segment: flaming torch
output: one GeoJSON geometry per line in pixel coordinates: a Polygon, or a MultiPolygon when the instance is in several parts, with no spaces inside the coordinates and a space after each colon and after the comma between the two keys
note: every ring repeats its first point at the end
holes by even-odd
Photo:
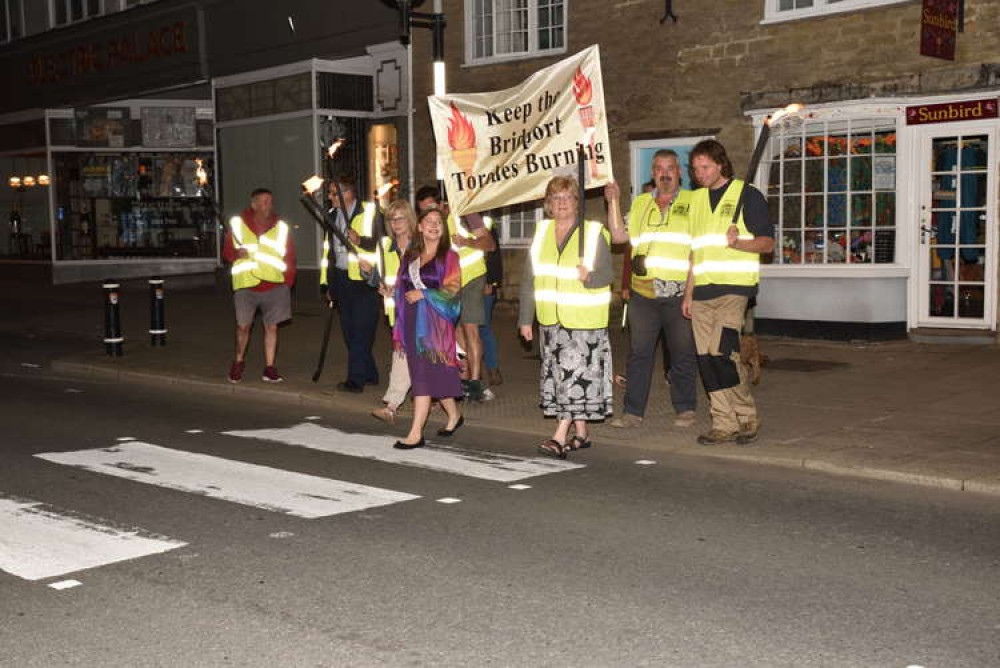
{"type": "MultiPolygon", "coordinates": [[[[771,133],[771,128],[786,117],[798,113],[804,106],[800,104],[793,103],[767,117],[764,121],[748,165],[744,181],[745,186],[750,185],[755,179],[758,168],[771,133]]],[[[746,187],[744,188],[737,203],[732,221],[733,226],[737,224],[742,212],[746,187]]]]}
{"type": "Polygon", "coordinates": [[[591,80],[582,73],[582,69],[578,67],[573,79],[573,93],[578,105],[578,113],[586,138],[589,129],[591,153],[590,165],[591,169],[591,176],[596,179],[598,175],[598,168],[596,163],[593,136],[596,125],[595,115],[592,103],[593,91],[591,80]]]}
{"type": "Polygon", "coordinates": [[[454,161],[467,177],[471,174],[477,158],[475,129],[466,117],[462,115],[453,101],[451,105],[452,115],[449,120],[448,135],[448,141],[452,151],[452,157],[454,161]]]}

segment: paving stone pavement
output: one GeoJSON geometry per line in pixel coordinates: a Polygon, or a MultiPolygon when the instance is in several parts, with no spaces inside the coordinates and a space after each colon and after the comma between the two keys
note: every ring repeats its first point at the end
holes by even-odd
{"type": "MultiPolygon", "coordinates": [[[[751,446],[696,446],[695,436],[710,425],[706,398],[702,395],[695,427],[676,429],[659,358],[645,420],[637,428],[622,430],[596,424],[592,430],[596,446],[640,447],[661,451],[667,456],[715,457],[1000,495],[1000,348],[995,346],[915,343],[910,341],[840,343],[762,337],[761,348],[771,361],[754,393],[762,419],[761,439],[751,446]]],[[[157,349],[149,345],[147,290],[139,281],[126,285],[121,297],[125,356],[107,357],[102,341],[103,301],[98,286],[19,286],[6,281],[0,302],[12,316],[1,327],[26,332],[58,331],[79,337],[79,351],[53,361],[50,368],[59,373],[88,375],[196,391],[309,405],[309,410],[367,412],[378,405],[387,380],[390,348],[388,325],[380,327],[375,347],[383,384],[358,395],[338,392],[333,388],[344,376],[346,353],[336,320],[323,376],[319,383],[311,383],[327,309],[305,274],[295,295],[293,322],[281,328],[278,367],[287,382],[273,386],[258,380],[263,366],[260,329],[254,329],[244,382],[235,386],[225,381],[232,355],[233,323],[231,296],[225,277],[179,288],[167,284],[168,346],[157,349]]],[[[513,308],[500,305],[494,318],[504,382],[493,389],[496,400],[464,406],[467,422],[513,434],[529,452],[555,428],[538,409],[538,358],[516,336],[513,308]]],[[[618,326],[620,314],[611,314],[615,369],[623,373],[628,349],[627,336],[618,326]]],[[[623,391],[616,387],[616,410],[620,410],[623,391]]],[[[394,429],[403,434],[407,421],[401,419],[394,429]]]]}

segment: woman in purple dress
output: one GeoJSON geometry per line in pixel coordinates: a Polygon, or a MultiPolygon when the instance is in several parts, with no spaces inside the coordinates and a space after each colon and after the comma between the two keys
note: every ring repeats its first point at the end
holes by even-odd
{"type": "Polygon", "coordinates": [[[444,236],[445,226],[442,213],[436,208],[424,212],[418,220],[417,234],[401,261],[394,300],[398,307],[393,333],[394,348],[405,352],[410,374],[414,413],[409,435],[393,444],[396,449],[412,449],[424,446],[423,428],[427,420],[432,399],[439,399],[448,417],[447,425],[438,431],[439,436],[449,437],[463,425],[465,419],[459,412],[455,398],[463,395],[455,342],[455,324],[459,317],[461,278],[459,259],[444,236]]]}

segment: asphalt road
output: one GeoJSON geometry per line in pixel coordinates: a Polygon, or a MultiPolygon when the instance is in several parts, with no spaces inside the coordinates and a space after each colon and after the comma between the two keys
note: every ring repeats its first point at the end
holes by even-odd
{"type": "MultiPolygon", "coordinates": [[[[294,427],[401,436],[368,420],[290,406],[254,404],[148,388],[57,377],[29,363],[31,345],[4,336],[0,500],[31,500],[61,517],[81,518],[185,543],[168,551],[32,581],[0,570],[0,666],[526,666],[1000,666],[1000,509],[993,498],[606,447],[572,455],[582,467],[519,480],[527,489],[511,489],[510,483],[221,433],[294,427]],[[124,439],[259,467],[406,493],[420,498],[338,514],[309,518],[85,470],[34,455],[130,446],[124,439]],[[48,586],[68,579],[81,583],[61,591],[48,586]]],[[[531,458],[534,447],[466,425],[455,437],[457,448],[531,458]]],[[[9,544],[11,517],[0,514],[0,559],[31,546],[9,544]]],[[[46,343],[54,355],[62,344],[51,336],[46,343]]],[[[476,460],[447,450],[454,461],[476,460]]]]}

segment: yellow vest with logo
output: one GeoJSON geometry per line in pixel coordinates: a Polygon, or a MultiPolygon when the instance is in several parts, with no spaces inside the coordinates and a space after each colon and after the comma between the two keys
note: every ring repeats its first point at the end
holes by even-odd
{"type": "Polygon", "coordinates": [[[284,283],[287,266],[284,260],[290,228],[285,222],[280,220],[263,235],[258,238],[240,216],[233,216],[229,222],[233,243],[236,248],[246,250],[249,255],[245,258],[236,260],[231,267],[232,286],[234,290],[253,287],[263,282],[284,283]]]}
{"type": "Polygon", "coordinates": [[[653,193],[646,193],[636,198],[629,211],[628,228],[632,257],[645,256],[646,275],[638,278],[648,281],[655,278],[673,281],[686,281],[690,264],[691,239],[690,214],[692,191],[678,190],[665,216],[661,211],[653,193]]]}
{"type": "MultiPolygon", "coordinates": [[[[350,227],[362,237],[372,237],[374,232],[374,223],[377,210],[377,204],[373,202],[362,202],[360,210],[351,220],[350,227]]],[[[359,258],[364,260],[373,266],[377,263],[377,250],[369,252],[359,248],[351,248],[348,252],[348,277],[352,280],[362,280],[359,258]]],[[[320,285],[328,285],[329,252],[330,248],[329,240],[324,237],[322,258],[320,264],[320,285]]]]}
{"type": "Polygon", "coordinates": [[[389,296],[383,297],[384,311],[388,318],[390,326],[394,325],[395,317],[395,304],[393,296],[397,280],[401,258],[399,253],[392,249],[393,241],[391,237],[387,236],[379,240],[384,250],[385,263],[384,274],[384,281],[386,286],[392,291],[389,296]]]}
{"type": "MultiPolygon", "coordinates": [[[[456,251],[459,257],[461,272],[461,286],[464,287],[471,281],[486,274],[485,252],[477,248],[466,246],[457,246],[453,244],[451,249],[456,251]]],[[[463,225],[457,224],[453,215],[449,214],[447,221],[449,239],[456,234],[472,241],[477,237],[463,225]]],[[[486,229],[491,230],[493,223],[491,217],[483,215],[483,222],[486,229]]]]}
{"type": "Polygon", "coordinates": [[[600,239],[610,244],[610,238],[607,230],[600,222],[588,221],[584,224],[584,258],[579,257],[579,229],[573,230],[560,255],[556,241],[554,221],[547,219],[538,223],[531,250],[534,278],[534,293],[537,319],[541,325],[559,324],[568,329],[599,329],[607,327],[609,306],[611,298],[610,285],[601,288],[589,289],[580,281],[577,266],[582,265],[593,271],[600,239]]]}
{"type": "MultiPolygon", "coordinates": [[[[696,286],[709,285],[728,285],[753,286],[759,283],[759,254],[733,249],[728,246],[726,234],[732,222],[738,200],[744,186],[743,180],[733,179],[713,213],[711,207],[708,187],[693,192],[690,217],[692,233],[693,272],[696,286]]],[[[748,231],[741,211],[737,224],[739,239],[751,240],[755,237],[748,231]]]]}

